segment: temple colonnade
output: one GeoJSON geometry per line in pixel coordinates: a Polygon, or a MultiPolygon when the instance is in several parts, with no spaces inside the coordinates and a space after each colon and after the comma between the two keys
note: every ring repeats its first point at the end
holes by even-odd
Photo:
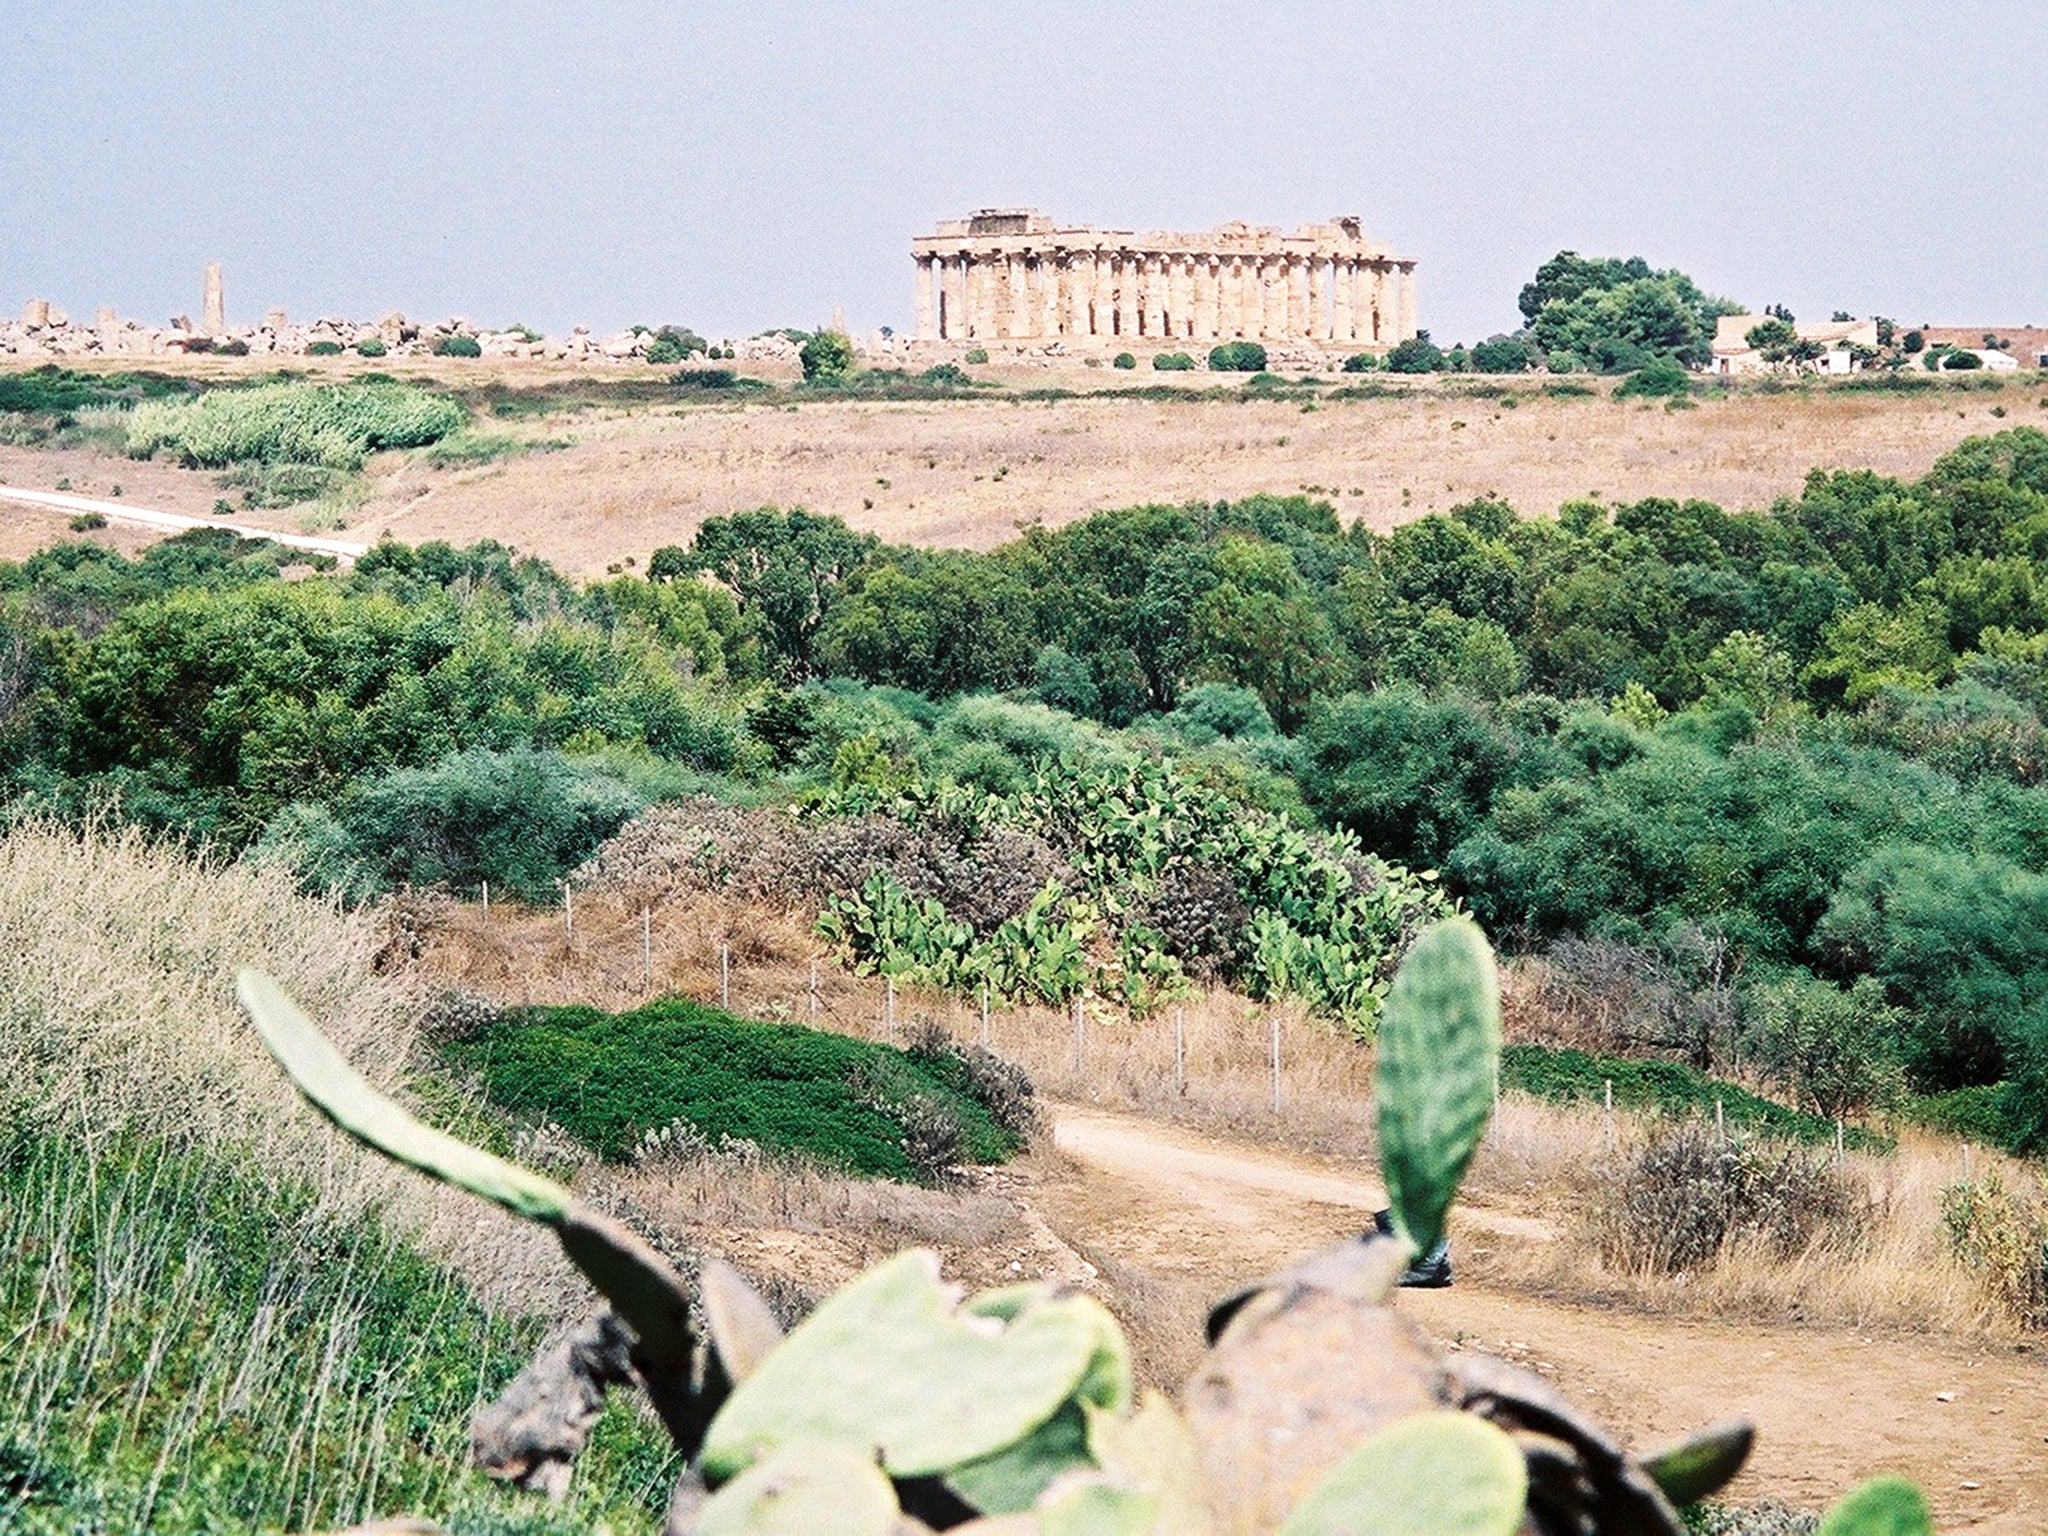
{"type": "Polygon", "coordinates": [[[916,336],[927,341],[1043,341],[1067,339],[1217,342],[1235,339],[1388,346],[1416,334],[1415,261],[1369,245],[1354,218],[1306,227],[1292,235],[1236,223],[1204,235],[1137,235],[1081,229],[1061,230],[1030,210],[986,210],[912,243],[916,272],[916,336]]]}

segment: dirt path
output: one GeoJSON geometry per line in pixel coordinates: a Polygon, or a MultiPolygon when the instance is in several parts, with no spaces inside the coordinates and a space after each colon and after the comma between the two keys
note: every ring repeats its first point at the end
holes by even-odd
{"type": "Polygon", "coordinates": [[[198,517],[119,501],[115,501],[0,484],[0,501],[70,515],[93,512],[110,520],[175,534],[197,528],[221,528],[249,539],[267,539],[292,548],[333,555],[348,562],[367,551],[367,544],[285,532],[209,517],[198,517]]]}
{"type": "MultiPolygon", "coordinates": [[[[1546,1225],[1507,1212],[1466,1209],[1453,1224],[1454,1252],[1466,1262],[1458,1284],[1448,1291],[1404,1293],[1401,1305],[1436,1336],[1509,1356],[1542,1372],[1637,1444],[1652,1442],[1733,1413],[1747,1414],[1759,1427],[1758,1454],[1730,1496],[1739,1502],[1769,1497],[1816,1509],[1868,1475],[1901,1470],[1925,1487],[1944,1531],[2012,1536],[2048,1529],[2048,1375],[2040,1355],[1929,1338],[1871,1338],[1850,1332],[1653,1318],[1492,1289],[1483,1282],[1484,1252],[1491,1241],[1546,1241],[1546,1225]]],[[[1382,1202],[1376,1183],[1338,1165],[1224,1143],[1148,1122],[1065,1105],[1056,1112],[1055,1142],[1083,1174],[1056,1197],[1055,1226],[1093,1251],[1144,1272],[1209,1283],[1217,1293],[1322,1242],[1359,1229],[1382,1202]]]]}

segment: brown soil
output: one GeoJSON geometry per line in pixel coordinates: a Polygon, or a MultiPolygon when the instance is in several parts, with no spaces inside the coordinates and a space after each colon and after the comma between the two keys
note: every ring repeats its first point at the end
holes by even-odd
{"type": "MultiPolygon", "coordinates": [[[[2035,1353],[1937,1339],[1644,1317],[1502,1290],[1488,1281],[1488,1246],[1500,1241],[1539,1240],[1540,1223],[1484,1210],[1462,1212],[1452,1228],[1459,1282],[1449,1290],[1404,1292],[1400,1304],[1440,1339],[1504,1355],[1539,1371],[1636,1445],[1649,1444],[1735,1413],[1751,1417],[1760,1439],[1750,1468],[1726,1496],[1736,1503],[1769,1497],[1820,1509],[1862,1479],[1890,1469],[1914,1477],[1926,1491],[1943,1530],[2017,1536],[2048,1523],[2048,1413],[2042,1408],[2043,1367],[2035,1353]]],[[[1320,1243],[1360,1230],[1381,1200],[1377,1185],[1336,1164],[1222,1142],[1099,1111],[1063,1108],[1054,1141],[1079,1171],[1037,1194],[1054,1228],[1096,1260],[1222,1294],[1320,1243]]]]}
{"type": "MultiPolygon", "coordinates": [[[[504,541],[585,577],[689,537],[705,517],[763,505],[806,506],[898,542],[987,549],[1034,521],[1056,526],[1109,506],[1306,491],[1333,500],[1344,517],[1382,528],[1492,492],[1532,515],[1591,493],[1615,502],[1662,494],[1749,508],[1794,491],[1812,467],[1857,467],[1914,477],[1962,438],[2038,417],[2031,377],[2000,392],[1906,397],[1840,393],[1741,395],[1674,412],[1652,403],[1546,396],[1534,382],[1516,385],[1515,406],[1461,394],[1466,385],[1420,382],[1389,398],[1333,403],[1244,402],[1219,386],[1216,399],[1166,402],[1093,397],[1030,404],[1008,399],[923,403],[817,401],[584,409],[479,428],[572,445],[466,469],[428,469],[421,454],[384,454],[369,466],[377,490],[344,537],[504,541]]],[[[104,495],[115,481],[139,503],[205,514],[221,494],[213,475],[84,450],[0,449],[0,482],[46,489],[65,476],[85,495],[104,495]]],[[[3,520],[49,540],[63,535],[61,520],[9,508],[3,520]]],[[[1100,386],[1099,373],[1060,382],[1100,386]]]]}
{"type": "Polygon", "coordinates": [[[689,537],[705,517],[765,505],[802,505],[903,543],[986,549],[1033,521],[1057,526],[1106,507],[1307,491],[1333,499],[1343,516],[1381,529],[1486,493],[1500,493],[1525,513],[1547,513],[1569,498],[1701,497],[1741,508],[1795,491],[1813,466],[1864,467],[1914,477],[1963,437],[2003,425],[1988,413],[2004,396],[1740,396],[1679,412],[1601,397],[1557,399],[1526,391],[1515,408],[1423,388],[1406,397],[1327,404],[1308,414],[1297,403],[1083,399],[1029,405],[998,400],[923,404],[818,403],[689,408],[546,426],[576,438],[573,448],[453,473],[394,467],[355,528],[358,538],[388,530],[404,540],[498,538],[583,576],[689,537]]]}

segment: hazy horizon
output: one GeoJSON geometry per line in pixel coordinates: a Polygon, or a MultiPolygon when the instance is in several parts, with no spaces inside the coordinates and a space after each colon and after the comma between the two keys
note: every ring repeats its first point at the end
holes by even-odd
{"type": "Polygon", "coordinates": [[[1645,257],[1754,307],[1783,302],[1804,318],[1842,309],[1918,323],[2048,324],[2048,261],[2024,198],[2048,170],[2048,105],[2013,62],[2041,55],[2048,17],[2022,4],[1906,5],[1874,17],[1855,6],[1488,3],[1441,22],[1424,4],[1245,6],[1045,0],[1029,9],[980,4],[601,4],[575,15],[540,5],[403,7],[381,0],[328,16],[167,0],[108,13],[22,0],[0,66],[0,127],[12,152],[0,183],[0,312],[38,295],[85,319],[102,302],[149,321],[199,309],[202,264],[224,263],[230,321],[385,312],[542,326],[684,323],[715,337],[820,322],[842,305],[855,330],[911,324],[911,236],[978,206],[1034,205],[1066,224],[1197,230],[1235,217],[1290,227],[1347,211],[1419,265],[1420,322],[1445,342],[1514,328],[1518,287],[1557,249],[1645,257]]]}

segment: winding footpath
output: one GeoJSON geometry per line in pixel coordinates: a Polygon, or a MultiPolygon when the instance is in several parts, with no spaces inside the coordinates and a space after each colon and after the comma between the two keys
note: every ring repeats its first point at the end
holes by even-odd
{"type": "MultiPolygon", "coordinates": [[[[1739,1503],[1770,1497],[1819,1509],[1868,1476],[1895,1469],[1922,1483],[1944,1533],[2011,1536],[2048,1530],[2048,1372],[2040,1353],[1929,1336],[1868,1336],[1851,1330],[1658,1317],[1495,1289],[1465,1272],[1450,1290],[1402,1292],[1400,1305],[1434,1335],[1511,1357],[1538,1370],[1634,1444],[1647,1445],[1739,1412],[1757,1423],[1758,1447],[1749,1469],[1726,1496],[1739,1503]]],[[[1094,1251],[1138,1269],[1207,1282],[1218,1294],[1319,1244],[1361,1229],[1384,1201],[1379,1185],[1338,1164],[1237,1145],[1134,1117],[1063,1104],[1055,1112],[1054,1144],[1081,1172],[1055,1224],[1094,1251]]],[[[1545,1241],[1547,1224],[1506,1212],[1461,1207],[1453,1227],[1457,1246],[1476,1255],[1490,1241],[1545,1241]]]]}
{"type": "Polygon", "coordinates": [[[0,484],[0,500],[72,514],[96,513],[114,521],[160,529],[175,533],[197,528],[221,528],[245,538],[270,540],[291,548],[333,556],[344,562],[351,562],[368,550],[368,544],[287,532],[213,518],[195,516],[138,506],[123,500],[104,500],[0,484]]]}

